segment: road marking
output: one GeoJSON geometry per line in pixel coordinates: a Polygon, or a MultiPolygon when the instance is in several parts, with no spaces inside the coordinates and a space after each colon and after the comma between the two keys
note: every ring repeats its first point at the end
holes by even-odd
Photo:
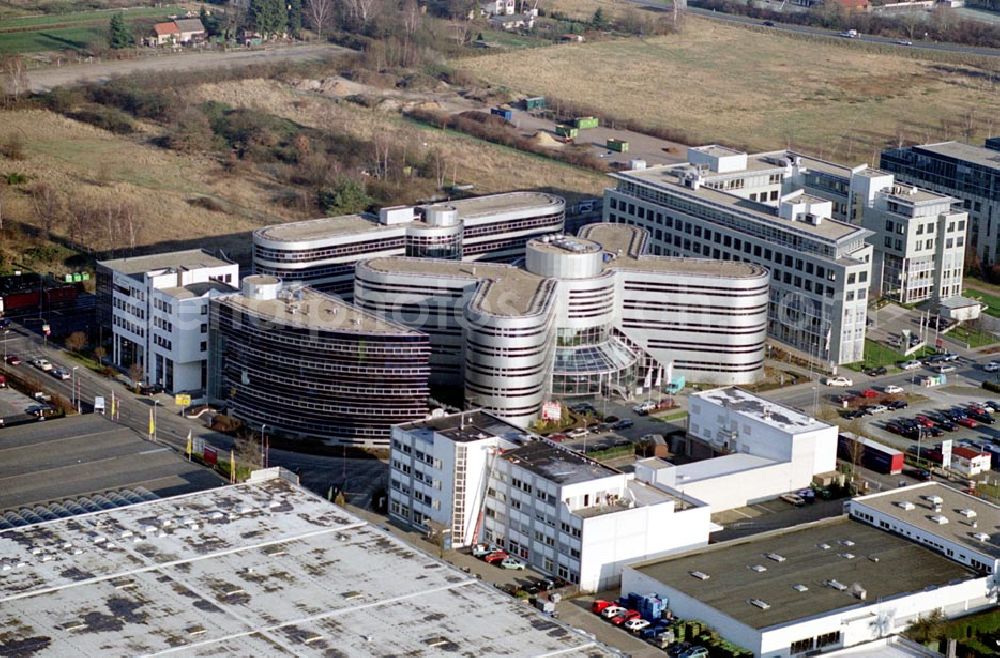
{"type": "Polygon", "coordinates": [[[152,449],[136,453],[139,455],[144,455],[162,452],[173,452],[168,448],[162,448],[152,449]]]}

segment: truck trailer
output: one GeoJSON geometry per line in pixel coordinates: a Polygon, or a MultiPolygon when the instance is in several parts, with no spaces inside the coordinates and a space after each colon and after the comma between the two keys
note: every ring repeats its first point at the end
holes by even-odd
{"type": "Polygon", "coordinates": [[[843,460],[855,463],[880,473],[894,475],[901,473],[904,467],[904,453],[900,451],[884,445],[866,437],[861,437],[848,432],[838,434],[838,456],[843,460]]]}

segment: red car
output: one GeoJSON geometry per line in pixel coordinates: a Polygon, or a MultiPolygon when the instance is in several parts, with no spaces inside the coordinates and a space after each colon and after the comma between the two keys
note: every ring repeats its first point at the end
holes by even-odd
{"type": "Polygon", "coordinates": [[[970,428],[974,428],[978,425],[976,421],[972,419],[967,417],[963,417],[955,420],[956,423],[965,427],[970,428]]]}
{"type": "Polygon", "coordinates": [[[486,563],[493,564],[501,562],[509,556],[507,552],[502,550],[499,550],[484,557],[484,560],[486,563]]]}
{"type": "Polygon", "coordinates": [[[969,404],[965,406],[968,410],[976,414],[983,415],[987,414],[985,408],[975,404],[969,404]]]}
{"type": "Polygon", "coordinates": [[[621,615],[615,617],[611,619],[611,623],[617,626],[621,626],[623,624],[627,621],[631,619],[639,618],[641,615],[638,611],[634,610],[628,610],[627,612],[621,615]]]}
{"type": "Polygon", "coordinates": [[[872,399],[877,398],[882,394],[877,391],[871,388],[861,391],[860,396],[866,399],[872,399]]]}
{"type": "Polygon", "coordinates": [[[556,442],[560,442],[564,441],[568,438],[566,434],[562,433],[556,433],[549,435],[550,439],[556,442]]]}
{"type": "Polygon", "coordinates": [[[10,365],[20,365],[23,361],[16,355],[11,355],[6,358],[6,363],[10,365]]]}
{"type": "Polygon", "coordinates": [[[599,614],[605,609],[614,603],[609,601],[603,600],[595,600],[592,604],[592,612],[595,614],[599,614]]]}
{"type": "Polygon", "coordinates": [[[935,426],[935,422],[926,416],[922,415],[918,415],[916,418],[916,422],[923,427],[930,428],[935,426]]]}

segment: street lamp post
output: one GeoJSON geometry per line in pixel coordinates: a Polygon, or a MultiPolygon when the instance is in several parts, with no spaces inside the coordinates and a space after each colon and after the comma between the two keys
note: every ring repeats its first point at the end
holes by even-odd
{"type": "Polygon", "coordinates": [[[266,469],[267,465],[267,458],[266,435],[265,431],[266,429],[266,423],[261,423],[261,466],[266,469]]]}
{"type": "Polygon", "coordinates": [[[71,387],[72,388],[71,395],[73,406],[77,408],[79,414],[81,406],[78,393],[77,392],[77,374],[78,366],[73,366],[71,369],[72,376],[71,387]]]}

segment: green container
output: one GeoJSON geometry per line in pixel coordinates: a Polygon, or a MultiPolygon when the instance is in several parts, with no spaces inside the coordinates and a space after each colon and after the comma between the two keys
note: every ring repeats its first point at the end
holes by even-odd
{"type": "Polygon", "coordinates": [[[530,98],[524,98],[524,104],[525,110],[529,110],[541,109],[545,107],[545,101],[544,97],[532,97],[530,98]]]}
{"type": "Polygon", "coordinates": [[[64,275],[64,281],[67,283],[71,283],[73,280],[73,275],[70,273],[68,273],[64,275]]]}
{"type": "Polygon", "coordinates": [[[619,152],[624,153],[629,150],[629,143],[626,141],[614,139],[607,139],[607,148],[610,150],[619,152]]]}
{"type": "Polygon", "coordinates": [[[599,120],[595,117],[589,116],[591,117],[580,117],[573,120],[573,125],[579,129],[586,129],[597,128],[599,125],[599,120]]]}
{"type": "Polygon", "coordinates": [[[90,279],[89,272],[85,271],[81,273],[82,279],[83,281],[87,281],[90,279]]]}
{"type": "Polygon", "coordinates": [[[77,272],[72,274],[72,281],[74,282],[78,282],[82,281],[82,277],[81,273],[77,272]]]}
{"type": "Polygon", "coordinates": [[[565,137],[572,138],[576,138],[578,134],[578,129],[574,127],[567,125],[556,125],[555,130],[556,134],[565,137]]]}

